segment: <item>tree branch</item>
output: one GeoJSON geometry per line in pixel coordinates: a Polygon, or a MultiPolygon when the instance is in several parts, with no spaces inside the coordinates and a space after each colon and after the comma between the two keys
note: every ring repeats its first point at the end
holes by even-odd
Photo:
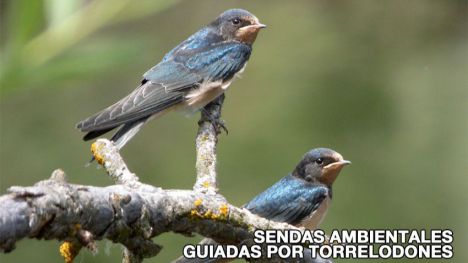
{"type": "Polygon", "coordinates": [[[57,178],[56,174],[63,174],[62,170],[57,170],[50,179],[42,181],[30,187],[9,187],[7,195],[0,196],[0,249],[6,252],[13,250],[15,242],[25,237],[42,239],[77,240],[77,230],[82,229],[92,234],[93,241],[105,238],[123,244],[135,253],[147,257],[156,255],[159,251],[159,247],[151,242],[151,238],[165,232],[171,231],[186,234],[198,233],[223,243],[237,243],[250,237],[255,229],[296,229],[288,224],[273,222],[259,217],[244,209],[238,208],[222,201],[219,197],[186,190],[165,190],[145,184],[130,188],[124,185],[117,185],[105,187],[98,187],[70,184],[57,178]]]}
{"type": "Polygon", "coordinates": [[[99,187],[71,184],[67,183],[65,173],[61,170],[55,170],[50,178],[28,187],[13,186],[8,189],[8,193],[0,197],[0,251],[9,252],[15,248],[15,243],[22,238],[53,239],[67,241],[61,248],[62,255],[69,255],[73,259],[73,251],[78,251],[82,246],[95,251],[95,240],[107,239],[125,245],[124,262],[139,262],[144,258],[156,256],[162,248],[150,239],[168,231],[189,235],[196,233],[222,243],[238,244],[242,241],[251,238],[255,229],[298,229],[291,225],[270,221],[252,214],[247,210],[236,207],[226,202],[225,198],[217,193],[216,172],[216,146],[220,113],[223,97],[203,110],[196,142],[197,150],[197,179],[193,190],[166,190],[139,182],[138,177],[129,170],[113,143],[101,138],[91,146],[96,159],[105,169],[116,185],[99,187]]]}
{"type": "Polygon", "coordinates": [[[214,101],[206,106],[201,112],[201,118],[199,122],[199,130],[196,139],[196,154],[197,152],[196,167],[197,178],[193,189],[198,192],[213,195],[218,194],[216,164],[216,152],[217,136],[220,131],[222,123],[220,119],[222,105],[224,101],[224,93],[214,101]]]}

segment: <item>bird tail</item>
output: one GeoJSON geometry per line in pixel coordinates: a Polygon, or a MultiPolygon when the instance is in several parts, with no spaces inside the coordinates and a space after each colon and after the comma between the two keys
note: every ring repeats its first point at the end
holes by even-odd
{"type": "MultiPolygon", "coordinates": [[[[124,124],[112,137],[111,140],[114,144],[119,150],[132,138],[134,137],[144,124],[145,124],[149,117],[145,117],[129,123],[124,124]]],[[[107,132],[112,129],[104,130],[92,131],[85,135],[84,139],[87,140],[93,139],[107,132]]],[[[94,155],[88,163],[87,166],[91,164],[95,160],[94,155]]]]}
{"type": "Polygon", "coordinates": [[[139,119],[135,121],[128,123],[125,124],[112,136],[111,141],[113,141],[116,147],[120,150],[129,140],[133,138],[136,134],[146,122],[148,118],[149,117],[144,117],[146,118],[139,119]]]}

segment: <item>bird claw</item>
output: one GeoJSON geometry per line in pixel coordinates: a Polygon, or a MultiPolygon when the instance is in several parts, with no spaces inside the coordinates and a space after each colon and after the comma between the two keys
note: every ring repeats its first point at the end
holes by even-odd
{"type": "Polygon", "coordinates": [[[228,130],[225,124],[225,121],[219,118],[219,116],[215,116],[206,110],[204,109],[202,109],[202,117],[200,121],[199,120],[199,125],[204,122],[206,121],[210,122],[215,130],[216,133],[219,134],[223,131],[227,134],[228,134],[228,130]]]}
{"type": "Polygon", "coordinates": [[[217,119],[212,121],[211,122],[217,134],[221,134],[223,130],[228,136],[228,130],[225,124],[225,121],[221,119],[217,119]]]}

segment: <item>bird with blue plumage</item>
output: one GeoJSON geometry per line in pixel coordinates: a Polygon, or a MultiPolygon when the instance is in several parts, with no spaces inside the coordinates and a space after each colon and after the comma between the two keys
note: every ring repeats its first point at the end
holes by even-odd
{"type": "MultiPolygon", "coordinates": [[[[292,172],[255,197],[246,204],[243,207],[252,213],[267,219],[274,221],[287,223],[299,227],[303,227],[309,230],[317,229],[320,224],[324,219],[332,198],[332,185],[341,171],[343,167],[352,162],[343,159],[342,155],[335,151],[327,148],[317,148],[309,151],[303,157],[292,172]]],[[[187,263],[230,262],[227,260],[218,258],[210,259],[196,259],[186,258],[182,256],[176,261],[180,263],[187,263]]],[[[213,246],[217,246],[221,245],[214,240],[209,238],[204,238],[199,245],[204,246],[208,245],[213,246]]],[[[311,257],[305,257],[301,262],[327,262],[317,260],[311,257]]],[[[304,254],[311,254],[309,249],[305,249],[304,254]]]]}
{"type": "Polygon", "coordinates": [[[324,218],[332,198],[332,185],[344,166],[352,162],[343,159],[342,155],[335,151],[327,148],[316,148],[306,153],[291,173],[284,177],[268,189],[258,195],[249,202],[244,207],[253,213],[274,221],[284,222],[298,226],[305,227],[309,229],[313,229],[317,228],[324,218]]]}
{"type": "Polygon", "coordinates": [[[83,140],[90,140],[98,137],[112,130],[118,129],[111,139],[120,150],[143,126],[147,121],[173,110],[181,110],[187,112],[196,112],[223,94],[237,75],[244,69],[252,51],[252,46],[260,29],[265,27],[255,16],[246,10],[238,9],[231,9],[223,13],[210,23],[168,52],[159,63],[145,73],[139,86],[128,95],[112,105],[78,123],[77,128],[86,133],[83,140]]]}

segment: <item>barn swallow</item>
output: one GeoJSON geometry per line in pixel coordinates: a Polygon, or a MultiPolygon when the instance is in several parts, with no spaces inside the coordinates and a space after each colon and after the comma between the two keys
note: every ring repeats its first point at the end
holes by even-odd
{"type": "Polygon", "coordinates": [[[300,227],[304,227],[312,230],[317,228],[324,218],[332,197],[332,185],[343,167],[351,163],[350,161],[344,160],[340,154],[330,149],[324,148],[318,148],[307,152],[292,173],[284,177],[275,184],[257,196],[244,206],[249,211],[262,217],[275,221],[288,223],[300,227]]]}
{"type": "MultiPolygon", "coordinates": [[[[270,220],[280,222],[285,222],[298,227],[303,227],[310,230],[316,229],[322,221],[326,213],[332,197],[332,185],[342,169],[346,165],[351,164],[351,162],[343,159],[342,155],[333,150],[325,148],[316,148],[306,153],[293,171],[269,188],[255,197],[243,207],[252,213],[270,220]]],[[[194,263],[199,262],[228,262],[227,260],[215,259],[190,259],[181,257],[175,261],[179,263],[186,262],[194,263]]],[[[295,258],[294,262],[329,262],[328,260],[320,258],[311,258],[310,251],[305,250],[305,257],[301,260],[295,258]]],[[[219,245],[214,240],[206,238],[201,241],[200,245],[219,245]]]]}
{"type": "Polygon", "coordinates": [[[166,54],[160,62],[145,73],[139,86],[131,93],[114,104],[77,124],[77,128],[86,133],[83,140],[91,140],[114,129],[119,128],[111,139],[120,150],[141,128],[148,120],[162,115],[174,109],[191,112],[199,110],[225,92],[235,77],[242,72],[252,52],[252,46],[260,29],[265,28],[254,15],[247,11],[240,9],[231,9],[223,13],[212,22],[188,38],[166,54]]]}

